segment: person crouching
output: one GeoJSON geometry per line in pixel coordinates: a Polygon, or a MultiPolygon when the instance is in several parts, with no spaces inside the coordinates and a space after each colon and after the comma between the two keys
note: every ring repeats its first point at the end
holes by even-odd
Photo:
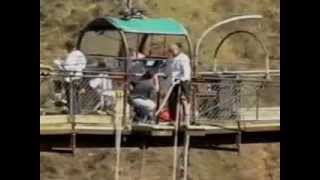
{"type": "Polygon", "coordinates": [[[154,118],[154,112],[156,108],[156,96],[159,89],[158,79],[158,75],[150,71],[148,71],[138,79],[137,80],[130,83],[131,87],[131,89],[129,99],[129,103],[133,106],[135,114],[134,122],[143,123],[148,123],[152,124],[155,122],[153,116],[154,118]]]}

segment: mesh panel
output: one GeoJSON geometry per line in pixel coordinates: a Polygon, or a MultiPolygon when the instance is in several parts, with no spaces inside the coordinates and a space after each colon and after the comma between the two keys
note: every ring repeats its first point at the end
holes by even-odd
{"type": "Polygon", "coordinates": [[[253,82],[243,81],[241,82],[234,79],[228,79],[224,80],[212,80],[209,82],[195,83],[196,90],[195,93],[195,123],[207,123],[224,120],[263,120],[261,119],[270,120],[280,120],[279,106],[280,104],[280,93],[279,82],[266,83],[262,82],[253,82]]]}
{"type": "Polygon", "coordinates": [[[94,73],[97,75],[83,75],[82,77],[78,77],[71,82],[66,80],[70,78],[61,73],[49,76],[40,76],[40,115],[47,115],[70,114],[73,107],[74,114],[86,115],[91,114],[98,114],[102,112],[103,114],[112,113],[114,112],[114,107],[117,100],[115,97],[115,91],[123,91],[123,79],[114,79],[106,74],[100,73],[94,73]]]}

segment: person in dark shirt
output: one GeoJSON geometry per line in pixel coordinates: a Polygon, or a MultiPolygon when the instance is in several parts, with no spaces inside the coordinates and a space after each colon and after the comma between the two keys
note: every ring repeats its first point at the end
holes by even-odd
{"type": "MultiPolygon", "coordinates": [[[[143,73],[145,72],[144,61],[140,61],[146,57],[144,54],[134,50],[135,49],[129,48],[129,56],[128,61],[129,59],[127,66],[128,64],[128,73],[130,74],[143,73]]],[[[129,81],[136,81],[138,78],[135,76],[129,76],[129,81]]]]}
{"type": "Polygon", "coordinates": [[[131,82],[130,101],[129,100],[130,104],[134,107],[135,114],[136,113],[134,121],[137,121],[143,123],[148,123],[146,122],[152,123],[153,115],[156,105],[155,101],[157,96],[157,92],[159,91],[159,86],[158,75],[150,71],[147,71],[144,75],[135,81],[131,82]]]}

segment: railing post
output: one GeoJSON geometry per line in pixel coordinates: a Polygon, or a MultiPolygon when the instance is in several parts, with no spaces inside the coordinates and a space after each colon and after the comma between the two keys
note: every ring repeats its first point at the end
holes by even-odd
{"type": "Polygon", "coordinates": [[[197,86],[193,86],[191,81],[191,88],[192,92],[191,90],[192,97],[191,97],[192,99],[190,104],[191,108],[190,107],[191,113],[191,117],[192,117],[189,125],[196,123],[196,104],[197,106],[196,101],[196,96],[197,86]]]}
{"type": "Polygon", "coordinates": [[[139,179],[141,180],[143,179],[145,164],[146,160],[144,159],[146,159],[145,155],[147,146],[146,148],[146,142],[145,138],[147,137],[144,137],[143,143],[141,149],[141,166],[139,174],[139,179]]]}
{"type": "Polygon", "coordinates": [[[68,77],[70,81],[68,86],[66,87],[70,89],[68,90],[69,94],[68,96],[69,100],[69,117],[71,124],[71,142],[72,154],[75,155],[76,151],[76,132],[75,128],[76,124],[75,119],[75,111],[74,107],[75,107],[74,96],[75,94],[73,93],[76,93],[74,87],[74,82],[71,75],[69,74],[68,73],[68,77]]]}
{"type": "Polygon", "coordinates": [[[259,120],[260,118],[260,111],[259,113],[260,105],[261,91],[263,89],[265,84],[263,83],[257,88],[256,97],[257,95],[256,99],[257,97],[256,112],[256,120],[259,120]]]}
{"type": "MultiPolygon", "coordinates": [[[[160,80],[161,79],[157,78],[157,82],[155,83],[158,83],[158,87],[159,87],[157,95],[157,100],[156,109],[159,109],[160,107],[161,92],[160,80]]],[[[159,124],[160,122],[160,116],[156,114],[154,114],[156,118],[156,124],[159,124]]]]}
{"type": "Polygon", "coordinates": [[[260,98],[260,91],[261,87],[258,87],[256,90],[256,120],[259,120],[259,112],[260,98]]]}
{"type": "Polygon", "coordinates": [[[240,115],[241,107],[241,93],[242,95],[241,88],[241,81],[239,76],[237,76],[236,87],[237,92],[239,93],[239,97],[237,98],[235,98],[237,102],[235,103],[238,104],[239,104],[239,113],[236,113],[236,118],[238,130],[236,137],[236,144],[238,152],[238,155],[240,155],[241,151],[242,136],[241,121],[241,113],[240,115]]]}

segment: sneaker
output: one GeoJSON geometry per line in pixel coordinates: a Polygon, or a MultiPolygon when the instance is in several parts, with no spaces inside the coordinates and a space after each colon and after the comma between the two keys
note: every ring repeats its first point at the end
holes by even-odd
{"type": "Polygon", "coordinates": [[[66,106],[64,106],[61,111],[62,114],[68,114],[69,112],[69,108],[66,106]]]}
{"type": "Polygon", "coordinates": [[[111,116],[115,114],[115,112],[111,110],[107,110],[105,111],[107,115],[111,116]]]}
{"type": "Polygon", "coordinates": [[[157,123],[156,117],[150,116],[149,115],[148,122],[148,123],[152,125],[156,125],[157,123]]]}
{"type": "Polygon", "coordinates": [[[54,97],[56,101],[60,101],[64,98],[62,98],[62,93],[55,93],[54,97]]]}
{"type": "Polygon", "coordinates": [[[140,126],[144,125],[148,125],[146,123],[139,121],[135,123],[137,124],[135,125],[142,125],[140,126]]]}
{"type": "Polygon", "coordinates": [[[132,121],[134,123],[138,123],[139,121],[135,116],[132,121]]]}
{"type": "Polygon", "coordinates": [[[107,113],[103,111],[99,110],[96,112],[100,115],[107,115],[107,113]]]}
{"type": "Polygon", "coordinates": [[[149,119],[148,124],[155,125],[157,124],[155,120],[150,120],[149,119]]]}
{"type": "Polygon", "coordinates": [[[148,124],[149,120],[148,122],[148,117],[144,117],[140,122],[142,122],[144,124],[148,124]]]}
{"type": "Polygon", "coordinates": [[[171,123],[169,122],[160,122],[159,125],[171,125],[171,123]]]}
{"type": "Polygon", "coordinates": [[[66,105],[67,104],[67,100],[66,99],[62,99],[61,102],[66,105]]]}
{"type": "Polygon", "coordinates": [[[144,123],[143,119],[140,117],[135,116],[133,119],[133,123],[139,124],[144,123]]]}

